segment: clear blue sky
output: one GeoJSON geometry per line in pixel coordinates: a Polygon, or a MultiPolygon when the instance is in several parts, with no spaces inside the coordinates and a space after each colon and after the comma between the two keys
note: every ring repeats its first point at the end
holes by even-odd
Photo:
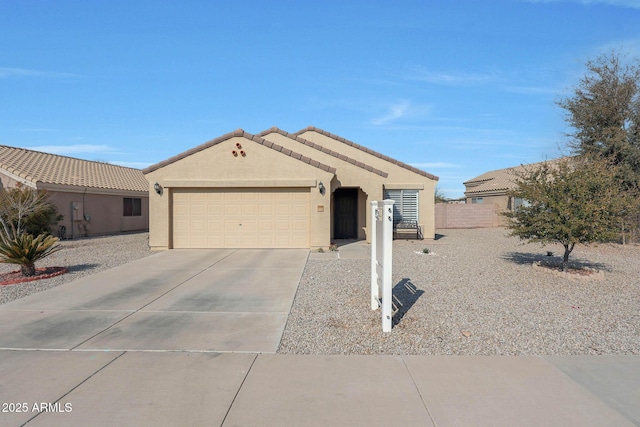
{"type": "Polygon", "coordinates": [[[301,1],[23,0],[1,0],[0,9],[0,144],[143,168],[240,127],[253,134],[274,126],[293,133],[311,124],[440,176],[439,188],[449,197],[463,196],[463,182],[486,171],[557,157],[566,140],[563,111],[555,105],[585,75],[584,61],[618,48],[632,57],[640,56],[640,0],[565,0],[329,1],[315,0],[301,1]]]}

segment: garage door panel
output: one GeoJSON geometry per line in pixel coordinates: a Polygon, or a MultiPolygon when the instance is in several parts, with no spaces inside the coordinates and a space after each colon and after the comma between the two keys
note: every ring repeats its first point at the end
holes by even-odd
{"type": "Polygon", "coordinates": [[[234,203],[229,203],[224,205],[224,215],[227,216],[238,216],[241,214],[242,210],[241,205],[234,203]]]}
{"type": "Polygon", "coordinates": [[[306,221],[297,220],[293,220],[295,221],[292,221],[291,226],[292,230],[298,232],[302,232],[307,230],[308,224],[306,221]]]}
{"type": "Polygon", "coordinates": [[[173,195],[173,248],[200,248],[252,248],[307,248],[309,244],[309,189],[175,189],[173,195]]]}
{"type": "Polygon", "coordinates": [[[274,221],[273,219],[269,219],[265,220],[259,220],[258,225],[260,231],[263,232],[271,232],[275,230],[275,226],[274,221]]]}
{"type": "Polygon", "coordinates": [[[293,240],[290,236],[286,235],[276,235],[275,237],[276,245],[280,247],[284,247],[291,246],[292,244],[292,240],[293,240]]]}
{"type": "Polygon", "coordinates": [[[188,231],[189,227],[189,222],[186,220],[177,220],[175,221],[174,222],[174,231],[188,231]]]}
{"type": "Polygon", "coordinates": [[[204,247],[206,244],[207,238],[206,240],[206,235],[202,235],[192,234],[191,235],[190,243],[191,247],[204,247]]]}
{"type": "Polygon", "coordinates": [[[174,215],[179,216],[184,216],[189,215],[190,211],[190,210],[189,206],[179,205],[174,205],[174,215]]]}
{"type": "Polygon", "coordinates": [[[211,219],[207,221],[207,231],[210,233],[220,233],[223,229],[223,221],[221,220],[213,220],[211,219]]]}
{"type": "Polygon", "coordinates": [[[308,238],[305,236],[294,236],[291,243],[292,247],[308,247],[308,238]]]}
{"type": "Polygon", "coordinates": [[[258,227],[257,220],[250,220],[244,219],[242,223],[243,232],[244,231],[249,231],[253,232],[258,231],[258,227]]]}
{"type": "Polygon", "coordinates": [[[220,216],[224,215],[224,204],[213,203],[207,205],[207,214],[209,217],[214,216],[220,216]]]}
{"type": "Polygon", "coordinates": [[[269,204],[267,204],[269,205],[263,204],[259,206],[258,213],[261,217],[267,217],[273,215],[275,211],[273,205],[269,204]]]}
{"type": "Polygon", "coordinates": [[[260,247],[266,247],[264,248],[274,247],[276,246],[274,236],[259,236],[259,243],[260,247]]]}
{"type": "Polygon", "coordinates": [[[252,217],[256,217],[258,214],[259,210],[257,205],[253,204],[253,205],[246,204],[242,206],[242,214],[243,218],[252,217]]]}
{"type": "Polygon", "coordinates": [[[222,235],[208,235],[207,238],[207,248],[215,248],[224,247],[224,240],[222,235]]]}
{"type": "Polygon", "coordinates": [[[222,237],[224,242],[223,247],[230,248],[236,248],[241,247],[240,243],[240,237],[238,236],[226,235],[222,237]]]}
{"type": "Polygon", "coordinates": [[[194,232],[198,233],[203,234],[206,232],[205,221],[202,219],[195,219],[190,222],[190,230],[192,233],[194,232]]]}
{"type": "Polygon", "coordinates": [[[204,217],[206,215],[207,209],[205,205],[192,205],[190,211],[190,215],[193,216],[200,216],[204,217]]]}
{"type": "Polygon", "coordinates": [[[282,220],[276,220],[275,223],[275,227],[276,231],[283,232],[289,231],[290,229],[290,221],[282,220]]]}
{"type": "Polygon", "coordinates": [[[276,206],[276,215],[281,216],[290,216],[292,213],[292,209],[290,205],[278,204],[276,206]]]}
{"type": "Polygon", "coordinates": [[[308,211],[308,206],[306,205],[297,204],[292,206],[293,214],[293,215],[297,217],[301,217],[305,215],[308,211]]]}

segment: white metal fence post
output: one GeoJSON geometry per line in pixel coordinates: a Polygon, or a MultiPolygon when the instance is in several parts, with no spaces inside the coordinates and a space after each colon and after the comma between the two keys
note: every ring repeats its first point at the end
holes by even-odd
{"type": "Polygon", "coordinates": [[[393,228],[393,200],[383,200],[382,202],[374,201],[371,202],[371,295],[371,309],[374,310],[381,306],[382,327],[384,333],[391,331],[392,323],[392,250],[393,228]]]}
{"type": "Polygon", "coordinates": [[[392,328],[392,251],[393,229],[393,200],[383,200],[382,225],[382,233],[383,237],[382,242],[382,270],[383,275],[382,282],[382,326],[383,332],[390,332],[392,328]]]}
{"type": "Polygon", "coordinates": [[[378,203],[377,201],[371,201],[371,229],[369,233],[371,242],[371,309],[375,310],[379,308],[379,290],[377,270],[377,238],[377,231],[379,218],[378,203]]]}

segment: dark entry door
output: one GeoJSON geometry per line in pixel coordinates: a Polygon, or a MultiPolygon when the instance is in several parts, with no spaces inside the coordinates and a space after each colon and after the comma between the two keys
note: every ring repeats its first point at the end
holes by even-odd
{"type": "Polygon", "coordinates": [[[358,188],[339,188],[334,193],[334,239],[346,239],[357,238],[357,214],[358,188]]]}

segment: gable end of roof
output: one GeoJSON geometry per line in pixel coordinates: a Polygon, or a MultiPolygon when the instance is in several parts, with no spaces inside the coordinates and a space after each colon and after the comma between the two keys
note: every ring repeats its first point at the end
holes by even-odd
{"type": "Polygon", "coordinates": [[[286,148],[266,140],[258,135],[254,135],[246,132],[242,129],[238,129],[226,134],[179,154],[159,163],[150,166],[142,171],[145,175],[159,169],[218,144],[234,137],[241,137],[259,144],[293,158],[325,171],[335,174],[337,169],[305,157],[286,148]]]}
{"type": "Polygon", "coordinates": [[[357,161],[318,144],[307,140],[295,134],[291,134],[276,127],[273,127],[258,134],[261,137],[271,133],[276,133],[294,140],[300,143],[332,156],[341,160],[346,161],[356,166],[385,178],[388,177],[388,173],[380,170],[369,165],[357,161]]]}
{"type": "Polygon", "coordinates": [[[299,136],[308,131],[312,131],[323,135],[360,150],[393,164],[430,179],[438,181],[438,177],[429,173],[387,156],[339,136],[313,126],[308,126],[308,127],[292,134],[292,135],[299,136]]]}

